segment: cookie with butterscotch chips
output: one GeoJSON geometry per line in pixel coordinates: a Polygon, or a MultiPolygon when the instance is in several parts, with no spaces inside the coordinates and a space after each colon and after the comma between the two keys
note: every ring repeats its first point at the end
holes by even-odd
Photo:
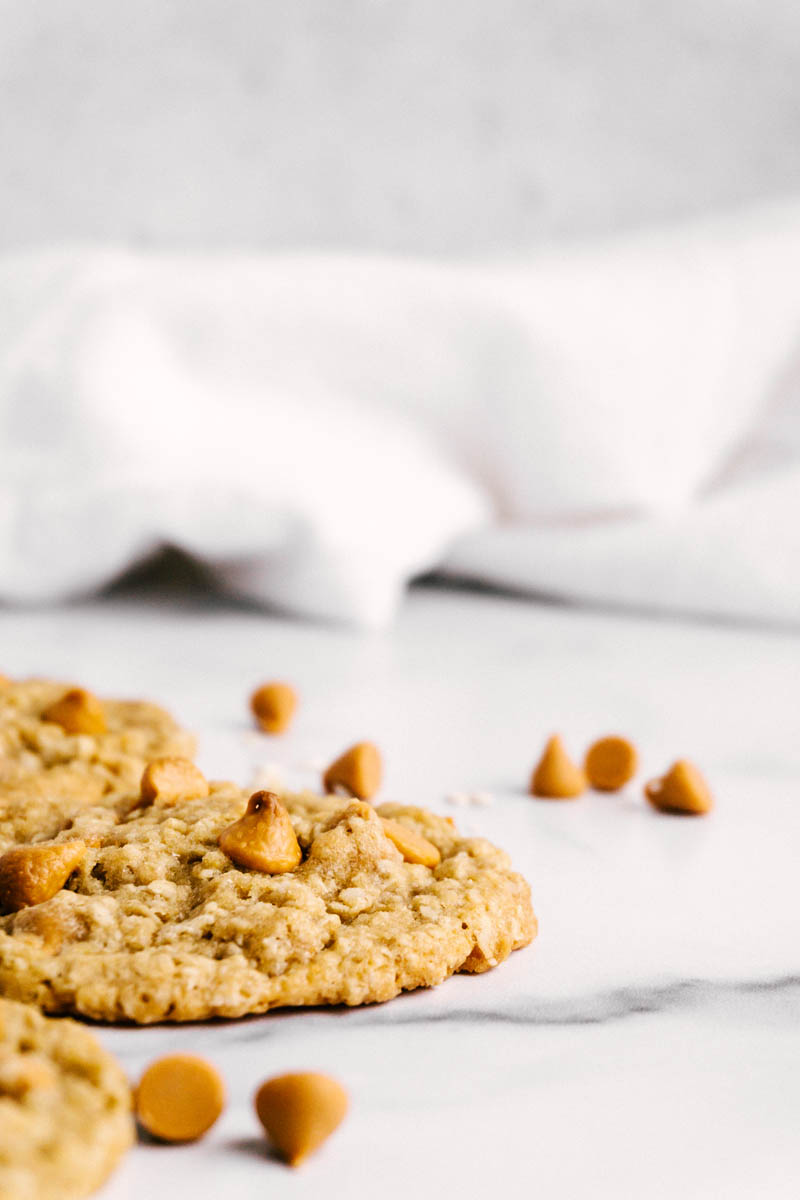
{"type": "Polygon", "coordinates": [[[100,802],[118,806],[124,797],[137,790],[145,764],[156,757],[170,755],[193,756],[195,741],[164,709],[147,701],[99,699],[86,689],[43,679],[7,681],[0,690],[0,851],[14,843],[54,837],[78,812],[100,802]]]}
{"type": "Polygon", "coordinates": [[[211,783],[206,795],[183,798],[171,790],[119,817],[112,808],[89,808],[33,858],[16,848],[6,867],[5,915],[0,918],[0,991],[53,1012],[73,1012],[104,1021],[158,1022],[241,1016],[283,1006],[335,1004],[356,1005],[388,1000],[402,991],[439,984],[454,972],[482,972],[497,965],[537,933],[528,883],[512,869],[508,856],[484,839],[464,837],[448,819],[418,808],[304,794],[245,793],[232,783],[211,783]],[[15,875],[27,859],[44,874],[52,894],[34,904],[47,890],[26,892],[15,875]]]}

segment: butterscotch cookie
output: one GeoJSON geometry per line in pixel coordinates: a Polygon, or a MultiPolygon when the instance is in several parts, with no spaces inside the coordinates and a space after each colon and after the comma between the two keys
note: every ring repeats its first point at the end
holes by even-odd
{"type": "Polygon", "coordinates": [[[192,756],[195,742],[162,708],[144,701],[99,700],[83,689],[55,682],[37,679],[11,683],[0,689],[0,851],[11,843],[55,836],[78,811],[97,803],[114,803],[137,789],[146,761],[164,755],[192,756]]]}
{"type": "Polygon", "coordinates": [[[28,1006],[0,999],[0,1200],[76,1200],[93,1192],[108,1176],[133,1140],[130,1091],[120,1067],[87,1030],[72,1021],[48,1019],[28,1006]]]}
{"type": "Polygon", "coordinates": [[[259,793],[251,799],[231,783],[211,783],[209,796],[138,807],[117,822],[112,810],[88,809],[55,842],[83,840],[82,858],[64,887],[47,900],[0,917],[0,991],[55,1012],[75,1012],[101,1020],[144,1023],[238,1016],[287,1005],[358,1004],[387,1000],[404,990],[438,984],[453,972],[485,972],[531,940],[537,931],[527,882],[512,870],[508,856],[483,839],[463,838],[448,819],[416,808],[385,804],[379,808],[338,797],[259,793]],[[295,839],[301,854],[289,855],[286,844],[295,839]],[[261,823],[275,822],[272,837],[261,823]]]}

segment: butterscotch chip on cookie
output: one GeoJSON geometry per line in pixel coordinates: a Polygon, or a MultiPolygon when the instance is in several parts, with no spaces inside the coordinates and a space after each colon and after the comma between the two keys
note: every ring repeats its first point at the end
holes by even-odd
{"type": "Polygon", "coordinates": [[[220,833],[219,846],[236,866],[244,869],[279,874],[295,869],[302,860],[302,851],[296,836],[288,811],[276,794],[268,791],[257,791],[250,797],[245,814],[220,833]]]}
{"type": "Polygon", "coordinates": [[[147,763],[141,778],[139,803],[145,806],[156,802],[168,804],[185,799],[207,796],[209,791],[208,783],[199,768],[187,758],[164,756],[147,763]]]}
{"type": "Polygon", "coordinates": [[[145,1023],[240,1016],[281,1006],[366,1003],[387,1000],[404,990],[438,984],[454,972],[484,972],[533,939],[536,929],[527,881],[513,871],[507,855],[483,839],[462,837],[448,820],[420,809],[386,804],[378,808],[337,796],[285,795],[279,797],[301,852],[294,866],[259,859],[257,869],[229,856],[220,837],[245,816],[249,797],[233,784],[211,783],[209,796],[135,809],[118,821],[112,810],[93,809],[81,815],[61,838],[83,838],[88,850],[62,890],[43,903],[0,918],[0,991],[55,1012],[75,1012],[101,1020],[145,1023]],[[407,860],[413,847],[423,843],[427,862],[407,860]],[[394,825],[408,830],[405,857],[394,825]]]}
{"type": "Polygon", "coordinates": [[[12,913],[28,907],[35,907],[56,895],[61,889],[86,852],[87,844],[81,838],[67,841],[53,841],[13,847],[0,856],[0,913],[12,913]]]}
{"type": "Polygon", "coordinates": [[[162,708],[144,701],[100,700],[84,690],[56,682],[36,679],[12,683],[0,691],[0,852],[13,843],[53,838],[77,812],[99,803],[117,804],[121,798],[136,793],[147,762],[165,756],[192,757],[195,741],[162,708]]]}
{"type": "Polygon", "coordinates": [[[401,822],[384,817],[381,820],[384,832],[402,854],[405,862],[418,863],[431,867],[436,867],[441,860],[441,856],[437,847],[418,833],[401,822]]]}
{"type": "Polygon", "coordinates": [[[0,998],[0,1197],[4,1200],[76,1200],[95,1191],[110,1174],[133,1140],[130,1091],[120,1067],[85,1028],[73,1022],[47,1019],[31,1007],[0,998]]]}
{"type": "Polygon", "coordinates": [[[107,724],[104,705],[96,696],[82,688],[72,688],[67,691],[41,713],[41,718],[47,722],[59,725],[69,734],[84,734],[99,737],[107,732],[107,724]]]}

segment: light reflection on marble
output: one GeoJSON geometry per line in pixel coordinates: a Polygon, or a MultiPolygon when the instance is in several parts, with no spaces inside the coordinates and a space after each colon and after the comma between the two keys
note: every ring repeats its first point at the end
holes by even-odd
{"type": "Polygon", "coordinates": [[[169,599],[0,616],[4,671],[64,674],[109,692],[146,693],[167,703],[201,734],[201,762],[209,772],[248,782],[255,768],[276,763],[294,786],[314,783],[312,767],[358,737],[373,736],[388,754],[385,798],[415,800],[452,815],[461,828],[503,844],[530,881],[542,931],[534,945],[486,976],[455,978],[434,991],[406,995],[384,1006],[348,1011],[289,1012],[216,1025],[99,1030],[134,1078],[145,1061],[171,1048],[193,1049],[214,1059],[227,1078],[231,1100],[223,1119],[200,1147],[138,1147],[102,1194],[108,1200],[191,1192],[192,1197],[432,1197],[441,1193],[530,1197],[765,1198],[795,1196],[800,1162],[800,636],[578,613],[504,600],[417,592],[391,635],[358,635],[169,599]],[[617,729],[635,738],[651,775],[679,754],[695,758],[712,781],[719,805],[707,821],[664,817],[644,806],[637,785],[620,797],[590,795],[574,803],[533,802],[522,791],[538,747],[552,729],[561,729],[576,753],[594,736],[617,729]],[[294,1174],[267,1156],[250,1105],[255,1084],[272,1073],[303,1066],[329,1070],[353,1092],[353,1113],[317,1158],[294,1174]],[[285,739],[252,736],[244,706],[249,687],[267,677],[289,677],[302,693],[301,717],[285,739]],[[445,795],[466,789],[492,792],[489,807],[450,807],[445,795]]]}

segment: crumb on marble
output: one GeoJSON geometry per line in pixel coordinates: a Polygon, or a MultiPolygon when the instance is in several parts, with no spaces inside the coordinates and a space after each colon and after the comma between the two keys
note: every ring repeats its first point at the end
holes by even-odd
{"type": "Polygon", "coordinates": [[[469,798],[467,794],[462,792],[453,792],[446,795],[445,802],[451,805],[461,807],[466,806],[469,802],[469,798]]]}
{"type": "Polygon", "coordinates": [[[277,763],[269,762],[258,765],[254,770],[249,783],[249,787],[254,790],[280,791],[286,784],[286,773],[283,767],[277,763]]]}

